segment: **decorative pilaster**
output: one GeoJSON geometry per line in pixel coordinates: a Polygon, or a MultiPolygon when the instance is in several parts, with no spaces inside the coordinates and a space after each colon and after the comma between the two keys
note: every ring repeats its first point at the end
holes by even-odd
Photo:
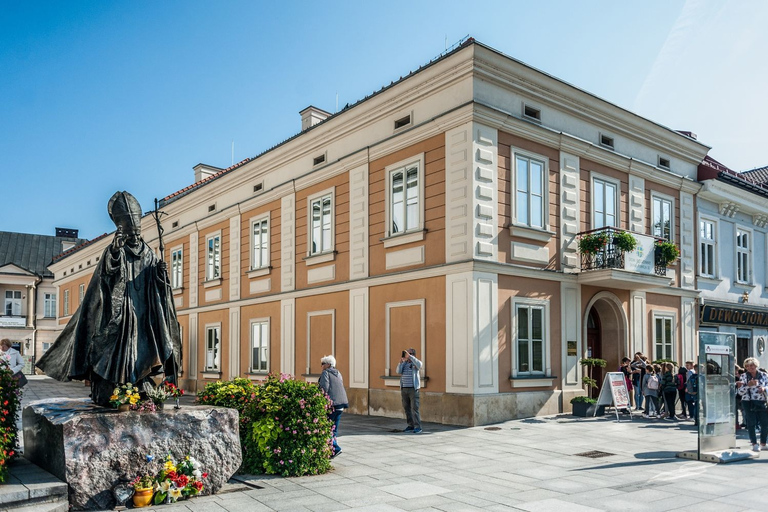
{"type": "Polygon", "coordinates": [[[350,195],[350,279],[362,279],[368,277],[368,250],[369,246],[368,233],[368,192],[369,188],[368,175],[368,167],[367,163],[349,171],[350,195]]]}
{"type": "Polygon", "coordinates": [[[240,307],[233,307],[229,309],[229,378],[233,379],[241,375],[240,362],[241,340],[240,339],[240,307]]]}
{"type": "Polygon", "coordinates": [[[349,307],[349,366],[348,383],[350,387],[368,389],[369,371],[368,367],[369,355],[368,349],[369,345],[369,302],[368,287],[350,290],[349,307]]]}
{"type": "Polygon", "coordinates": [[[295,372],[295,299],[281,300],[280,349],[280,372],[293,375],[295,372]]]}
{"type": "Polygon", "coordinates": [[[446,262],[465,261],[472,257],[472,187],[472,123],[470,122],[446,132],[445,139],[446,167],[445,176],[446,204],[445,222],[446,234],[445,240],[446,262]]]}
{"type": "Polygon", "coordinates": [[[241,269],[240,265],[241,253],[241,237],[240,214],[230,218],[229,234],[229,300],[239,300],[241,287],[241,269]]]}
{"type": "Polygon", "coordinates": [[[281,261],[281,288],[282,292],[289,291],[295,290],[295,224],[296,220],[295,207],[295,193],[282,197],[281,204],[281,249],[280,253],[281,261]]]}
{"type": "Polygon", "coordinates": [[[645,179],[629,174],[629,218],[628,225],[630,230],[639,233],[645,233],[645,179]]]}
{"type": "Polygon", "coordinates": [[[680,288],[692,289],[695,288],[695,237],[696,231],[694,219],[694,198],[692,194],[680,191],[680,238],[681,262],[680,269],[681,273],[680,280],[680,288]]]}
{"type": "Polygon", "coordinates": [[[580,268],[577,234],[581,231],[580,220],[580,164],[579,157],[560,151],[560,201],[561,207],[560,226],[562,235],[560,239],[561,243],[560,251],[562,268],[564,272],[578,272],[580,268]]]}
{"type": "Polygon", "coordinates": [[[190,234],[189,249],[189,280],[188,284],[189,296],[189,308],[198,307],[198,279],[199,265],[198,261],[199,249],[198,243],[199,235],[196,231],[190,234]]]}

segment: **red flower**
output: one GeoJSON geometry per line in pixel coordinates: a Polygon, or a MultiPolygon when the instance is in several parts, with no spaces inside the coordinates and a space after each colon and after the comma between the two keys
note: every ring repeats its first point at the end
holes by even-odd
{"type": "Polygon", "coordinates": [[[167,478],[168,478],[171,480],[175,480],[177,477],[177,472],[175,471],[170,471],[166,473],[167,478]]]}
{"type": "Polygon", "coordinates": [[[182,488],[186,486],[189,481],[189,479],[187,475],[181,474],[175,479],[175,483],[178,488],[182,488]]]}
{"type": "Polygon", "coordinates": [[[193,485],[195,489],[199,492],[202,491],[203,487],[203,486],[202,482],[198,481],[194,481],[192,485],[193,485]]]}
{"type": "Polygon", "coordinates": [[[206,478],[208,477],[208,473],[207,472],[203,472],[205,473],[202,473],[202,478],[206,478]]]}

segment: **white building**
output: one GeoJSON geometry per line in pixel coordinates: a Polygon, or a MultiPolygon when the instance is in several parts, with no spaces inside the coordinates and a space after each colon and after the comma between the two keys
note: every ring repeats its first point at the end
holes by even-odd
{"type": "Polygon", "coordinates": [[[753,356],[759,358],[762,367],[768,366],[768,354],[765,349],[768,342],[768,278],[766,253],[768,249],[768,186],[733,171],[708,156],[699,167],[698,176],[702,188],[697,196],[698,224],[697,286],[700,291],[699,330],[732,333],[737,335],[736,358],[737,364],[742,365],[746,357],[753,356]]]}

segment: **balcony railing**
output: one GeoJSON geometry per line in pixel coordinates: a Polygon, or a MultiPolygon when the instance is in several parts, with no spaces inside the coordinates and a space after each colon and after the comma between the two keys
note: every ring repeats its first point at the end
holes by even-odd
{"type": "Polygon", "coordinates": [[[593,241],[597,241],[598,246],[594,252],[580,251],[581,257],[581,271],[612,269],[620,269],[652,275],[666,276],[666,265],[655,246],[656,240],[664,240],[656,237],[630,232],[637,241],[637,245],[633,251],[626,252],[617,247],[613,237],[617,234],[629,231],[610,227],[606,227],[579,233],[578,238],[580,242],[589,235],[593,241]],[[600,245],[600,240],[604,240],[604,244],[600,245]]]}

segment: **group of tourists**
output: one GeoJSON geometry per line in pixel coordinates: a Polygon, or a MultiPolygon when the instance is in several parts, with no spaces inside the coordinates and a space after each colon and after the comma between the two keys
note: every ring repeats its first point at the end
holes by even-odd
{"type": "Polygon", "coordinates": [[[643,410],[643,418],[657,418],[670,421],[679,420],[693,420],[697,425],[698,421],[697,401],[698,389],[698,378],[693,361],[686,361],[685,366],[676,369],[672,362],[652,363],[643,353],[637,352],[632,360],[626,357],[622,360],[620,370],[624,375],[629,392],[631,405],[638,411],[643,410]],[[679,403],[680,413],[676,411],[679,403]]]}

